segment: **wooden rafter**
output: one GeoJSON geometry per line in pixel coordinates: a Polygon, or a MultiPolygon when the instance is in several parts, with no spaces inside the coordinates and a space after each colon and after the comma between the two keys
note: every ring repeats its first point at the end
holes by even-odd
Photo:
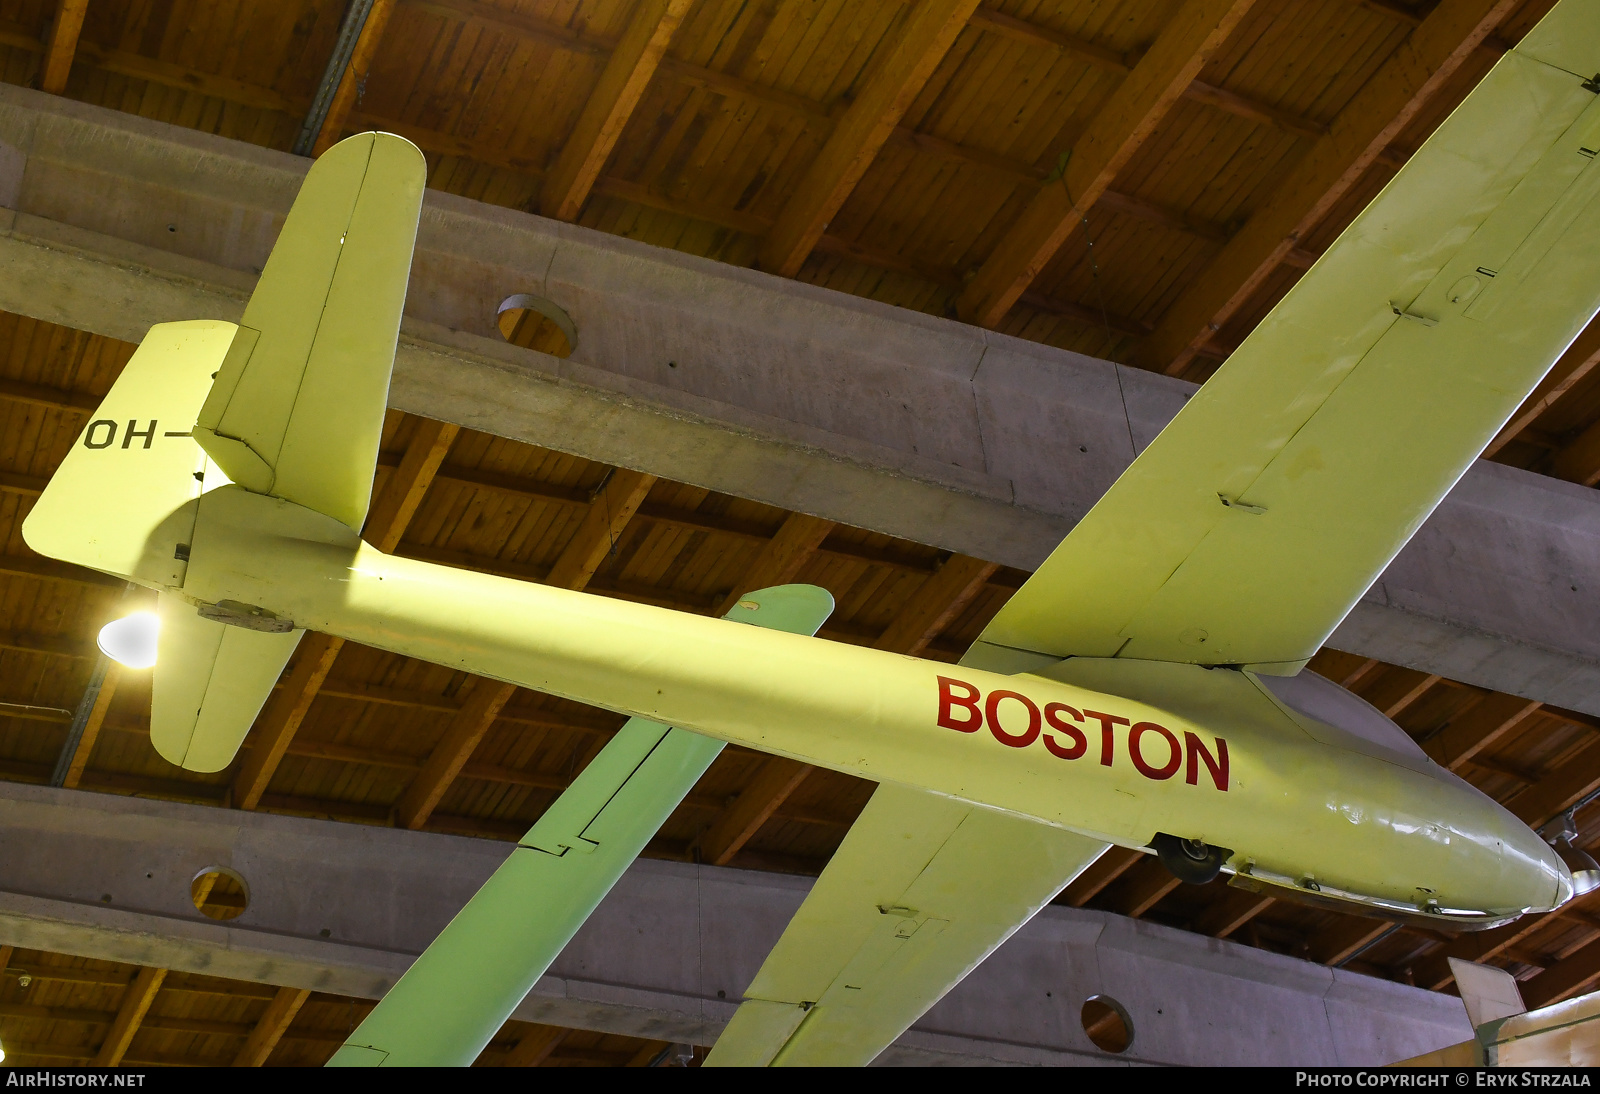
{"type": "Polygon", "coordinates": [[[1310,959],[1326,965],[1339,966],[1357,956],[1393,928],[1393,924],[1383,921],[1351,916],[1341,918],[1337,924],[1321,932],[1311,940],[1308,955],[1310,959]]]}
{"type": "Polygon", "coordinates": [[[762,763],[759,771],[737,798],[706,830],[700,841],[702,859],[715,865],[727,865],[733,858],[799,786],[813,769],[808,764],[772,755],[762,763]]]}
{"type": "Polygon", "coordinates": [[[455,779],[504,706],[515,693],[516,686],[479,678],[467,701],[452,720],[446,732],[396,806],[398,824],[415,830],[424,826],[448,787],[455,779]]]}
{"type": "Polygon", "coordinates": [[[1231,889],[1224,895],[1213,901],[1194,924],[1194,930],[1199,933],[1218,938],[1227,938],[1275,903],[1274,898],[1263,894],[1231,889]]]}
{"type": "Polygon", "coordinates": [[[873,644],[875,648],[920,656],[927,647],[972,600],[998,568],[998,564],[957,554],[951,556],[934,575],[923,584],[897,613],[887,629],[873,644]]]}
{"type": "Polygon", "coordinates": [[[1590,987],[1600,976],[1600,938],[1592,941],[1519,986],[1525,1002],[1531,1008],[1547,1006],[1573,996],[1590,987]]]}
{"type": "Polygon", "coordinates": [[[1506,807],[1533,828],[1538,828],[1564,812],[1585,796],[1600,788],[1600,741],[1595,741],[1570,757],[1536,783],[1520,792],[1505,803],[1506,807]]]}
{"type": "Polygon", "coordinates": [[[167,969],[144,966],[125,990],[115,1018],[107,1035],[95,1057],[95,1066],[112,1067],[121,1063],[133,1038],[151,1006],[167,974],[167,969]]]}
{"type": "Polygon", "coordinates": [[[62,94],[65,90],[88,5],[88,0],[59,0],[46,43],[40,71],[39,84],[41,90],[53,94],[62,94]]]}
{"type": "Polygon", "coordinates": [[[397,548],[404,533],[460,431],[459,425],[424,418],[418,420],[416,431],[402,458],[390,485],[386,483],[367,518],[364,534],[370,544],[386,552],[392,552],[397,548]]]}
{"type": "Polygon", "coordinates": [[[1071,149],[1059,185],[1043,188],[1009,229],[956,303],[961,318],[987,328],[996,326],[1109,187],[1118,172],[1134,155],[1248,10],[1254,0],[1187,0],[1071,149]]]}
{"type": "Polygon", "coordinates": [[[978,4],[978,0],[918,0],[899,35],[815,157],[764,242],[759,256],[762,269],[784,276],[794,276],[892,132],[954,42],[978,4]]]}
{"type": "Polygon", "coordinates": [[[626,32],[610,56],[598,82],[545,182],[539,201],[544,215],[569,222],[577,217],[605,163],[651,79],[693,0],[643,0],[632,15],[626,32]]]}
{"type": "Polygon", "coordinates": [[[1424,749],[1435,762],[1453,771],[1485,750],[1492,748],[1503,738],[1538,713],[1543,706],[1538,702],[1500,693],[1491,693],[1445,725],[1438,733],[1423,744],[1424,749]]]}
{"type": "Polygon", "coordinates": [[[99,736],[121,677],[122,667],[114,662],[109,662],[85,721],[82,732],[72,751],[61,784],[65,788],[76,788],[79,784],[99,736]]]}
{"type": "Polygon", "coordinates": [[[503,1066],[518,1067],[538,1066],[546,1061],[560,1046],[570,1032],[564,1028],[542,1025],[531,1025],[503,1061],[503,1066]]]}
{"type": "Polygon", "coordinates": [[[800,513],[792,513],[786,517],[776,534],[763,548],[741,582],[719,605],[717,615],[726,614],[746,592],[791,582],[835,526],[834,522],[800,513]]]}
{"type": "Polygon", "coordinates": [[[1452,982],[1454,978],[1447,959],[1452,957],[1484,963],[1523,941],[1553,921],[1551,916],[1529,915],[1499,927],[1483,931],[1467,933],[1438,947],[1415,962],[1412,968],[1414,979],[1419,986],[1433,990],[1440,990],[1452,982]]]}
{"type": "Polygon", "coordinates": [[[1112,845],[1070,883],[1058,898],[1058,902],[1075,907],[1081,907],[1146,857],[1141,851],[1112,845]]]}
{"type": "Polygon", "coordinates": [[[607,555],[614,550],[624,529],[646,497],[656,480],[656,476],[621,468],[612,472],[602,488],[596,493],[579,528],[550,571],[546,583],[564,588],[581,589],[586,587],[607,555]]]}
{"type": "Polygon", "coordinates": [[[1126,873],[1115,894],[1114,909],[1117,913],[1132,918],[1139,918],[1158,904],[1161,900],[1180,886],[1182,882],[1157,861],[1147,856],[1140,856],[1146,860],[1138,863],[1126,873]]]}
{"type": "Polygon", "coordinates": [[[317,633],[308,633],[301,640],[283,687],[274,692],[250,734],[248,749],[233,784],[233,804],[238,808],[250,810],[257,808],[275,772],[329,673],[344,642],[343,638],[317,633]]]}
{"type": "MultiPolygon", "coordinates": [[[[1492,457],[1536,421],[1600,364],[1600,322],[1592,321],[1558,360],[1547,375],[1485,450],[1484,458],[1492,457]]],[[[1553,468],[1552,474],[1574,481],[1582,481],[1582,475],[1553,468]]]]}
{"type": "Polygon", "coordinates": [[[320,155],[339,140],[365,81],[380,42],[395,5],[395,0],[372,0],[372,4],[312,147],[312,157],[320,155]]]}
{"type": "Polygon", "coordinates": [[[1343,198],[1385,149],[1514,7],[1519,0],[1442,0],[1395,53],[1360,89],[1331,125],[1328,133],[1313,144],[1276,190],[1168,310],[1149,339],[1135,353],[1139,364],[1180,374],[1210,337],[1237,312],[1304,236],[1343,198]]]}
{"type": "Polygon", "coordinates": [[[271,1053],[288,1029],[301,1008],[311,994],[310,990],[288,987],[280,987],[257,1022],[233,1062],[235,1067],[256,1067],[264,1065],[271,1053]]]}

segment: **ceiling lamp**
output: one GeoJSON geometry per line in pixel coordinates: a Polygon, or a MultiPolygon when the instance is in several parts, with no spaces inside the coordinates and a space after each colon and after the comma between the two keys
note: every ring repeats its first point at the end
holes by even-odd
{"type": "Polygon", "coordinates": [[[146,610],[135,612],[109,623],[99,631],[97,643],[101,651],[108,657],[126,667],[134,669],[146,669],[155,665],[157,658],[157,640],[160,624],[155,612],[146,610]]]}

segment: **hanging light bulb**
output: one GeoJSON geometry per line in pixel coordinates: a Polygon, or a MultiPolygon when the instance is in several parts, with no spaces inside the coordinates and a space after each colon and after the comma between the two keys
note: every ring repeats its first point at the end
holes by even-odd
{"type": "Polygon", "coordinates": [[[159,630],[159,619],[154,611],[138,611],[107,624],[99,633],[96,643],[106,656],[128,668],[145,669],[153,667],[157,659],[157,641],[159,630]]]}

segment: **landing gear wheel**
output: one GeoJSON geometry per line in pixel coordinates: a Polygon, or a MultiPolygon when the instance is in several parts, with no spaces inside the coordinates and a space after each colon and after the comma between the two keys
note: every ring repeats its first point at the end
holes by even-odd
{"type": "Polygon", "coordinates": [[[1163,866],[1181,882],[1198,885],[1208,883],[1216,878],[1233,851],[1196,840],[1183,839],[1166,833],[1158,833],[1151,843],[1163,866]]]}

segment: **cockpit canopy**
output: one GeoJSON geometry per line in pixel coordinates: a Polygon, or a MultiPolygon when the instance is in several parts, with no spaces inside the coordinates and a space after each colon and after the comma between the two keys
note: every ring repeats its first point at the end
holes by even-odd
{"type": "Polygon", "coordinates": [[[1285,706],[1309,720],[1308,732],[1325,743],[1403,763],[1409,767],[1428,762],[1426,754],[1406,732],[1380,711],[1350,691],[1308,669],[1292,677],[1260,675],[1255,679],[1285,706]]]}

